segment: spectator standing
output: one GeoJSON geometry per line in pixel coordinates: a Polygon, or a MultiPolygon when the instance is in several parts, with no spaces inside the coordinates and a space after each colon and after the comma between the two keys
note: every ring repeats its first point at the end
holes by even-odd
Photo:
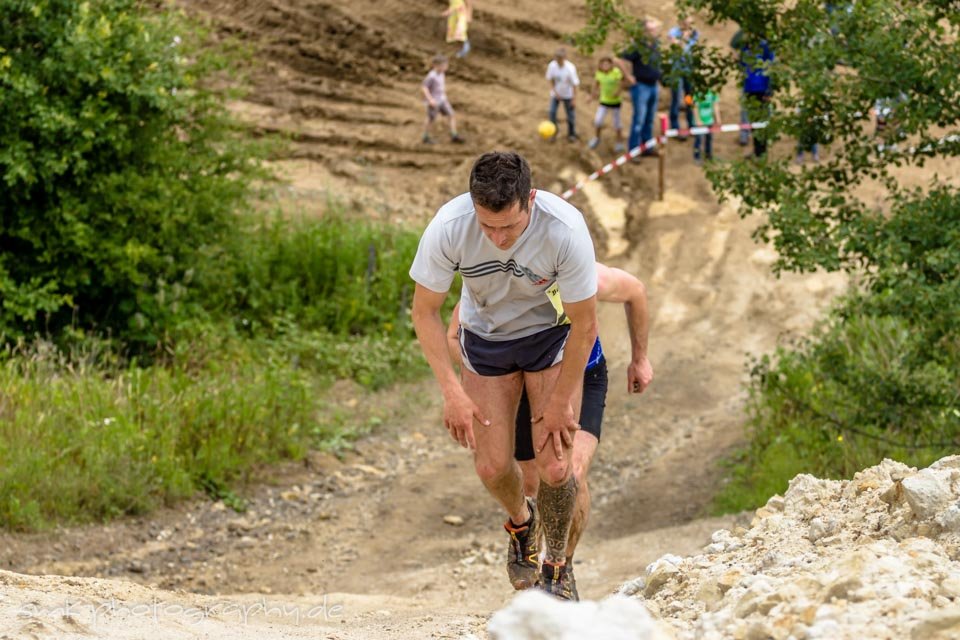
{"type": "Polygon", "coordinates": [[[896,148],[896,141],[905,138],[904,133],[899,121],[901,117],[899,113],[908,99],[907,94],[900,90],[896,96],[876,99],[873,109],[875,117],[875,136],[885,138],[892,143],[892,148],[896,148]]]}
{"type": "Polygon", "coordinates": [[[551,87],[549,111],[549,120],[557,126],[557,113],[561,102],[564,106],[568,129],[568,141],[577,141],[575,113],[576,90],[580,83],[575,65],[567,59],[565,48],[558,48],[555,53],[555,57],[548,65],[545,77],[551,87]]]}
{"type": "Polygon", "coordinates": [[[597,134],[588,143],[589,149],[595,149],[599,144],[601,131],[608,112],[611,116],[616,136],[615,152],[620,152],[624,150],[621,117],[621,85],[623,78],[623,74],[620,68],[614,66],[612,57],[605,56],[600,59],[598,69],[595,75],[595,88],[598,98],[598,106],[594,122],[597,134]]]}
{"type": "MultiPolygon", "coordinates": [[[[694,117],[693,108],[690,103],[684,100],[685,96],[692,96],[689,73],[692,69],[692,49],[699,39],[699,32],[693,27],[693,19],[689,16],[681,16],[678,25],[671,28],[667,35],[669,44],[682,46],[682,54],[673,64],[674,71],[680,75],[671,86],[671,98],[669,110],[670,128],[679,129],[679,116],[682,103],[686,116],[688,128],[694,127],[694,117]]],[[[686,140],[687,135],[679,135],[679,140],[686,140]]]]}
{"type": "MultiPolygon", "coordinates": [[[[714,91],[707,91],[695,95],[693,100],[697,118],[701,126],[712,128],[720,126],[721,122],[719,103],[719,96],[714,91]]],[[[701,144],[704,148],[703,158],[709,161],[713,159],[712,146],[713,135],[711,131],[695,136],[694,147],[694,160],[699,164],[701,160],[701,144]]]]}
{"type": "MultiPolygon", "coordinates": [[[[661,76],[659,41],[660,22],[652,18],[647,18],[644,25],[644,34],[641,40],[634,43],[619,55],[617,63],[630,85],[630,93],[633,110],[628,146],[632,149],[653,137],[653,127],[659,96],[659,83],[661,76]]],[[[656,149],[645,151],[643,155],[656,155],[656,149]]]]}
{"type": "Polygon", "coordinates": [[[432,68],[423,81],[421,86],[421,90],[425,99],[426,109],[426,117],[422,141],[426,144],[434,144],[435,140],[430,135],[431,126],[439,114],[449,118],[451,142],[463,144],[464,140],[457,132],[455,113],[446,95],[445,88],[445,73],[448,67],[448,61],[445,55],[436,55],[432,61],[432,68]]]}
{"type": "MultiPolygon", "coordinates": [[[[751,105],[759,104],[763,106],[762,110],[753,111],[753,113],[763,113],[768,120],[770,114],[770,104],[773,92],[773,85],[767,69],[775,60],[775,56],[765,39],[748,39],[741,29],[732,38],[731,46],[740,53],[740,63],[744,72],[741,117],[741,125],[750,122],[751,105]]],[[[762,157],[766,152],[767,144],[764,136],[753,134],[754,157],[762,157]]],[[[746,145],[745,130],[741,130],[741,144],[746,145]]]]}

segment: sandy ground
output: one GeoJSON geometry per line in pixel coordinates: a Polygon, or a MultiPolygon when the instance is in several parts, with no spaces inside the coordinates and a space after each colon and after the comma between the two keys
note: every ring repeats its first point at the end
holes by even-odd
{"type": "MultiPolygon", "coordinates": [[[[370,396],[345,383],[334,390],[343,413],[362,424],[383,423],[341,459],[319,453],[250,490],[251,508],[244,515],[202,500],[142,518],[30,536],[0,535],[0,569],[46,577],[0,573],[0,637],[95,636],[124,637],[197,637],[452,638],[482,634],[488,616],[512,597],[504,572],[503,516],[476,479],[469,455],[451,442],[441,424],[440,397],[429,379],[370,396]],[[63,608],[74,600],[92,605],[80,612],[63,608]],[[459,527],[443,523],[447,514],[463,518],[459,527]]],[[[683,554],[699,550],[714,529],[730,526],[734,518],[704,519],[705,509],[722,476],[716,461],[743,439],[742,403],[747,355],[768,352],[779,339],[807,329],[845,282],[839,277],[820,274],[774,278],[768,270],[775,254],[751,241],[752,221],[740,221],[733,202],[720,206],[684,143],[670,143],[665,200],[656,202],[656,161],[631,164],[576,195],[607,262],[635,273],[648,284],[652,325],[650,354],[657,378],[643,396],[627,396],[625,376],[629,345],[623,311],[609,304],[601,309],[601,334],[612,372],[603,438],[590,478],[595,511],[576,557],[581,596],[601,598],[664,552],[683,554]]],[[[583,21],[583,4],[526,0],[479,2],[469,58],[452,62],[448,83],[468,144],[420,145],[421,107],[417,91],[427,60],[442,44],[441,2],[265,0],[192,0],[182,3],[223,30],[259,45],[252,95],[233,108],[262,129],[295,133],[288,158],[277,163],[290,180],[281,197],[309,212],[324,208],[329,198],[388,223],[422,224],[445,199],[464,190],[470,162],[487,148],[515,148],[530,158],[538,186],[559,192],[612,156],[609,138],[595,154],[579,144],[541,142],[534,134],[548,103],[542,72],[560,37],[583,21]]],[[[720,158],[743,153],[732,136],[717,143],[720,158]]],[[[580,103],[581,138],[588,138],[593,105],[580,103]]],[[[723,93],[725,113],[735,114],[735,89],[723,93]]],[[[707,29],[706,36],[725,43],[731,29],[707,29]]],[[[573,56],[587,78],[592,62],[573,56]]],[[[669,22],[673,8],[665,3],[657,14],[669,22]]]]}

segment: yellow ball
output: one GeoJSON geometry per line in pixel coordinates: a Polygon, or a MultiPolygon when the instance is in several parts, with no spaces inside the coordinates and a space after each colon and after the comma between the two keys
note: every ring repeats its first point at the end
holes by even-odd
{"type": "Polygon", "coordinates": [[[556,135],[557,129],[556,125],[552,122],[548,120],[540,122],[538,126],[538,132],[542,139],[549,139],[556,135]]]}

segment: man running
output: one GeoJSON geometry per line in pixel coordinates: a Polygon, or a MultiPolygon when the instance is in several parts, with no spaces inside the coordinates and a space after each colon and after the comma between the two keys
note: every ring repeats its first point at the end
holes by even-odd
{"type": "MultiPolygon", "coordinates": [[[[524,557],[537,556],[537,531],[542,525],[546,546],[539,582],[544,590],[561,598],[571,598],[564,565],[569,530],[578,494],[571,453],[580,407],[583,373],[597,334],[596,301],[597,280],[593,242],[580,211],[556,195],[531,189],[530,167],[518,153],[492,152],[479,157],[471,170],[469,191],[442,206],[423,234],[410,274],[416,282],[412,316],[418,339],[444,395],[444,424],[455,439],[474,451],[475,469],[482,482],[508,513],[507,528],[524,557]],[[521,470],[514,459],[515,419],[522,388],[529,394],[539,487],[537,506],[523,496],[521,470]],[[439,312],[457,270],[462,276],[460,345],[463,356],[462,384],[457,378],[445,344],[445,328],[439,312]],[[559,313],[547,293],[558,288],[563,311],[559,313]]],[[[538,582],[537,574],[510,559],[507,572],[515,589],[527,588],[538,582]]]]}
{"type": "MultiPolygon", "coordinates": [[[[599,441],[608,383],[606,360],[598,337],[591,354],[584,375],[580,421],[581,430],[575,435],[573,450],[573,466],[578,485],[577,505],[568,540],[565,567],[572,599],[579,600],[573,569],[573,554],[589,519],[590,499],[587,482],[587,474],[599,441]]],[[[639,279],[620,269],[610,267],[597,262],[598,287],[597,301],[624,303],[631,343],[631,359],[627,369],[627,393],[642,393],[653,379],[653,371],[647,356],[648,330],[647,295],[645,287],[639,279]]],[[[531,417],[528,399],[525,392],[521,398],[516,420],[516,443],[515,456],[522,469],[525,495],[535,501],[539,484],[531,433],[531,417]]],[[[459,339],[459,304],[453,311],[447,333],[448,346],[452,360],[457,364],[461,363],[459,339]]],[[[536,559],[521,558],[521,562],[536,566],[536,559]]]]}

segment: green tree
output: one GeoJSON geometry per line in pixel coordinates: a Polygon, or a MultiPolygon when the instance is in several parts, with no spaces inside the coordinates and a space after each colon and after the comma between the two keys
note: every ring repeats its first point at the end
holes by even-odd
{"type": "MultiPolygon", "coordinates": [[[[955,0],[863,0],[831,3],[811,0],[683,0],[679,9],[702,12],[709,22],[734,22],[743,29],[746,46],[754,46],[764,38],[777,56],[767,70],[776,87],[769,127],[755,133],[774,141],[782,138],[812,140],[831,146],[828,161],[796,171],[787,159],[719,164],[707,174],[721,194],[741,198],[743,215],[766,214],[757,236],[774,241],[780,257],[775,269],[805,271],[817,268],[858,270],[875,252],[877,214],[884,210],[860,198],[856,188],[868,181],[883,184],[888,202],[904,194],[893,173],[900,166],[922,166],[932,156],[960,156],[960,73],[960,7],[955,0]],[[874,138],[871,116],[878,102],[894,106],[891,125],[879,136],[874,138]]],[[[636,22],[624,9],[621,0],[588,0],[589,24],[571,39],[588,52],[611,37],[625,43],[636,37],[636,22]]],[[[715,89],[731,78],[741,80],[744,72],[737,53],[723,43],[705,45],[694,52],[702,82],[715,89]]]]}
{"type": "MultiPolygon", "coordinates": [[[[923,167],[934,157],[953,160],[960,152],[960,5],[954,0],[865,0],[833,2],[806,0],[683,0],[681,10],[698,11],[710,22],[734,22],[741,27],[744,46],[753,51],[765,40],[776,56],[766,69],[775,88],[767,128],[753,132],[773,143],[779,140],[817,142],[829,148],[824,163],[793,167],[791,154],[714,164],[706,173],[722,198],[737,197],[742,216],[760,216],[757,239],[772,242],[779,254],[774,271],[844,270],[859,286],[837,304],[829,319],[800,345],[779,350],[776,358],[765,357],[754,370],[749,406],[754,441],[737,468],[735,495],[725,497],[726,506],[742,509],[771,490],[783,490],[786,480],[799,471],[844,475],[889,454],[921,464],[935,454],[955,451],[960,437],[960,191],[956,183],[934,173],[924,188],[908,187],[898,179],[904,167],[923,167]],[[878,107],[887,114],[887,127],[876,132],[872,120],[878,107]],[[760,494],[747,491],[751,485],[764,487],[760,494]]],[[[610,38],[633,39],[632,23],[619,0],[588,0],[589,21],[572,39],[587,51],[610,38]]],[[[739,52],[720,42],[695,49],[700,83],[715,88],[732,79],[742,82],[744,71],[739,52]]]]}
{"type": "Polygon", "coordinates": [[[138,0],[0,0],[4,25],[0,33],[0,295],[0,337],[10,338],[41,331],[55,334],[68,325],[108,332],[145,345],[155,343],[175,322],[189,312],[192,269],[197,249],[219,240],[230,228],[231,213],[248,195],[258,171],[257,152],[226,116],[221,95],[202,82],[216,69],[217,61],[199,46],[199,37],[179,14],[138,0]]]}

